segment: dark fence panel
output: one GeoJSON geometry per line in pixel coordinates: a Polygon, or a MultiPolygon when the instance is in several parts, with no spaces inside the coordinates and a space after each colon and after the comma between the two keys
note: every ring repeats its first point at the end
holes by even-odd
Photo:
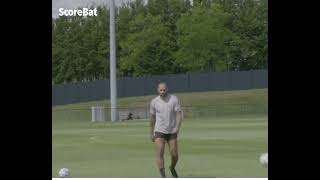
{"type": "MultiPolygon", "coordinates": [[[[157,94],[157,84],[163,81],[167,83],[169,87],[169,91],[174,93],[185,92],[215,91],[222,90],[240,90],[260,88],[268,88],[268,70],[251,70],[249,71],[219,72],[183,74],[150,76],[144,77],[128,77],[117,79],[117,87],[118,85],[117,93],[118,97],[126,97],[150,95],[157,94]]],[[[110,80],[98,80],[98,81],[82,83],[55,85],[52,86],[52,106],[59,105],[76,103],[109,99],[110,97],[110,80]]]]}

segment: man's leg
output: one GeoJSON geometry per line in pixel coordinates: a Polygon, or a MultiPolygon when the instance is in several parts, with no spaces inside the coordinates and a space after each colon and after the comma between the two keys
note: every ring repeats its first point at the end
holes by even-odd
{"type": "Polygon", "coordinates": [[[156,149],[156,159],[159,170],[162,178],[163,178],[167,177],[165,176],[164,159],[165,142],[166,141],[162,138],[157,138],[155,139],[156,149]]]}
{"type": "Polygon", "coordinates": [[[173,138],[175,139],[172,139],[168,141],[171,157],[171,164],[169,168],[171,172],[173,177],[178,178],[178,175],[175,169],[175,167],[178,161],[178,147],[177,138],[173,138]]]}

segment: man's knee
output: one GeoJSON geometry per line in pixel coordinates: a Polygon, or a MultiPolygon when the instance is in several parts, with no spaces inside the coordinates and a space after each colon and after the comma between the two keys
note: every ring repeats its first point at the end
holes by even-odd
{"type": "Polygon", "coordinates": [[[160,152],[162,151],[156,153],[156,158],[159,160],[163,160],[164,158],[164,152],[160,152]]]}
{"type": "Polygon", "coordinates": [[[156,158],[157,156],[157,159],[162,160],[164,159],[164,155],[157,154],[156,158]]]}
{"type": "Polygon", "coordinates": [[[171,157],[176,160],[180,159],[179,158],[178,153],[176,152],[171,152],[171,157]]]}

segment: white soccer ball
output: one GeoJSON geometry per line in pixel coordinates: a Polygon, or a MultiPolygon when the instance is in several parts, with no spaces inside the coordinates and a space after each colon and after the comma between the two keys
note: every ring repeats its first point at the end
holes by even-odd
{"type": "Polygon", "coordinates": [[[65,168],[61,168],[63,169],[60,169],[59,174],[59,176],[63,178],[66,177],[70,176],[70,172],[69,169],[65,168]]]}
{"type": "Polygon", "coordinates": [[[264,153],[260,156],[260,160],[259,158],[261,164],[262,164],[263,167],[268,167],[268,153],[264,153]]]}

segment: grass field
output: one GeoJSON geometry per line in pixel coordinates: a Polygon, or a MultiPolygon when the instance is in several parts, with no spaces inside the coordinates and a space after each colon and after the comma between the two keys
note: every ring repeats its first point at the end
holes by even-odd
{"type": "MultiPolygon", "coordinates": [[[[267,103],[267,88],[257,90],[192,93],[176,94],[181,100],[183,106],[192,106],[190,115],[184,120],[179,138],[179,147],[180,159],[177,166],[177,170],[181,178],[182,177],[267,177],[267,169],[262,167],[259,163],[259,155],[267,151],[268,145],[268,123],[266,111],[267,103]]],[[[63,167],[69,168],[72,177],[84,178],[89,177],[138,177],[160,177],[156,167],[154,145],[149,138],[149,123],[145,120],[139,120],[111,123],[112,122],[96,123],[90,122],[90,106],[95,105],[103,105],[107,106],[109,102],[104,101],[53,107],[53,147],[52,151],[53,157],[52,176],[57,178],[59,169],[63,167]]],[[[133,107],[140,106],[147,106],[152,96],[119,99],[119,106],[133,107]]],[[[168,151],[166,151],[166,169],[169,165],[170,159],[168,151]]],[[[171,176],[167,168],[167,177],[171,176]]]]}

